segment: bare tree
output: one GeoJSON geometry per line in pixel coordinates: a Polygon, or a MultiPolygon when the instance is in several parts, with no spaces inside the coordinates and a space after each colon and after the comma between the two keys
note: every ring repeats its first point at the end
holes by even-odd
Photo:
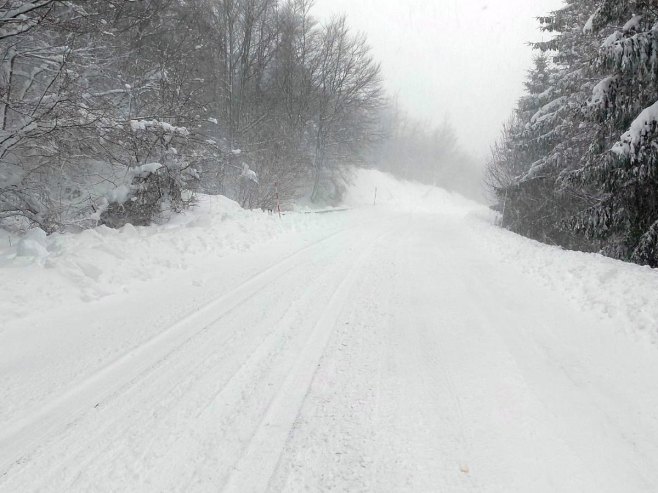
{"type": "Polygon", "coordinates": [[[315,199],[337,179],[342,161],[358,162],[378,130],[382,92],[379,66],[373,59],[364,36],[353,34],[342,17],[320,27],[311,15],[313,0],[29,0],[0,0],[0,219],[20,218],[45,229],[84,228],[103,222],[117,226],[129,221],[144,224],[185,207],[191,197],[190,189],[229,195],[249,207],[272,207],[275,195],[290,201],[311,183],[315,199]],[[244,169],[256,173],[245,194],[244,169]]]}
{"type": "Polygon", "coordinates": [[[358,156],[357,151],[365,145],[376,127],[376,115],[383,102],[383,95],[380,65],[374,61],[365,36],[352,34],[348,27],[346,17],[336,17],[322,28],[317,50],[311,63],[311,70],[316,93],[314,103],[314,137],[313,184],[312,199],[316,200],[320,197],[323,178],[330,177],[340,159],[353,158],[358,156]]]}

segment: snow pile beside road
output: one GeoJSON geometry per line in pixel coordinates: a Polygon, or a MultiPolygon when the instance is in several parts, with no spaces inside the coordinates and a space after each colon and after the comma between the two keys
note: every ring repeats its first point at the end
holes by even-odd
{"type": "Polygon", "coordinates": [[[358,169],[354,173],[351,184],[345,195],[344,204],[350,207],[372,206],[375,202],[375,188],[376,190],[376,204],[380,207],[388,207],[396,211],[454,214],[462,215],[472,211],[479,210],[484,207],[457,194],[437,187],[399,180],[391,175],[377,170],[358,169]]]}
{"type": "Polygon", "coordinates": [[[328,217],[319,221],[316,216],[292,214],[282,219],[268,213],[244,210],[236,203],[222,196],[201,196],[197,207],[173,218],[171,222],[163,226],[137,227],[127,225],[117,230],[102,226],[76,234],[55,234],[48,237],[40,230],[31,230],[23,238],[11,237],[5,232],[0,237],[0,324],[42,311],[75,303],[92,301],[117,293],[130,293],[135,286],[141,285],[147,290],[145,282],[162,280],[170,272],[180,272],[220,257],[249,250],[288,233],[321,228],[330,229],[337,219],[328,217]]]}
{"type": "Polygon", "coordinates": [[[658,344],[658,270],[618,261],[599,255],[565,250],[528,239],[492,225],[491,216],[473,215],[470,222],[479,232],[478,236],[492,252],[512,269],[517,269],[530,276],[538,283],[566,296],[580,309],[596,313],[604,320],[611,321],[621,330],[635,337],[641,335],[658,344]]]}

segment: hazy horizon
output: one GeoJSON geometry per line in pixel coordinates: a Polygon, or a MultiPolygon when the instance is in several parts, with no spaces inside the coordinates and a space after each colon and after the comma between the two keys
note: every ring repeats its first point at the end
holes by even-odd
{"type": "Polygon", "coordinates": [[[511,114],[522,91],[526,72],[530,68],[533,54],[528,42],[546,37],[539,29],[536,17],[556,9],[562,4],[562,0],[513,0],[495,4],[490,0],[408,0],[404,2],[389,0],[317,0],[314,13],[322,20],[337,14],[346,13],[351,27],[366,34],[375,56],[382,64],[386,86],[390,93],[398,96],[400,104],[414,117],[438,124],[447,116],[457,132],[460,142],[474,157],[483,158],[499,134],[501,126],[511,114]]]}

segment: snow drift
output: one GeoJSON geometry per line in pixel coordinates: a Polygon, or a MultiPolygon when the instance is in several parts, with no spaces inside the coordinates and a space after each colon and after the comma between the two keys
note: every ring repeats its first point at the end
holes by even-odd
{"type": "Polygon", "coordinates": [[[335,227],[332,218],[325,218],[322,224],[308,215],[291,215],[282,220],[272,214],[241,209],[238,204],[222,196],[200,196],[198,205],[192,210],[176,216],[165,226],[136,227],[129,224],[117,230],[102,226],[75,234],[54,234],[48,237],[39,229],[31,230],[22,237],[10,237],[5,231],[0,238],[0,328],[10,321],[64,305],[74,306],[78,302],[90,302],[115,294],[150,288],[148,283],[165,280],[169,274],[182,272],[212,260],[247,251],[287,234],[335,227]]]}
{"type": "Polygon", "coordinates": [[[376,205],[380,207],[387,207],[394,211],[451,214],[463,214],[476,210],[482,210],[482,205],[467,199],[456,193],[449,192],[444,189],[414,182],[400,180],[389,174],[375,170],[359,169],[354,172],[351,183],[343,199],[344,204],[349,207],[360,207],[376,205]]]}

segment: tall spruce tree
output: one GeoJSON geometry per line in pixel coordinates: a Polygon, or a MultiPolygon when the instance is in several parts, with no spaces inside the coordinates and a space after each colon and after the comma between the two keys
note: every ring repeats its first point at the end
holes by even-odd
{"type": "Polygon", "coordinates": [[[508,164],[511,168],[507,174],[513,178],[501,192],[504,194],[504,225],[517,232],[544,241],[555,241],[550,212],[554,203],[554,179],[550,174],[540,171],[543,160],[554,144],[555,105],[554,93],[555,71],[545,53],[540,53],[535,59],[535,66],[529,73],[525,84],[526,94],[519,102],[515,115],[507,130],[508,164]]]}
{"type": "Polygon", "coordinates": [[[547,83],[540,78],[543,60],[536,66],[527,85],[527,94],[520,102],[513,124],[506,126],[503,141],[495,148],[491,166],[493,176],[505,175],[500,169],[513,169],[520,174],[503,186],[494,187],[499,199],[506,202],[504,224],[513,230],[544,241],[587,250],[596,249],[612,257],[658,267],[658,7],[655,0],[568,0],[565,7],[540,20],[544,30],[556,35],[551,39],[534,46],[552,57],[554,74],[547,83]]]}
{"type": "Polygon", "coordinates": [[[541,53],[526,85],[526,95],[521,99],[512,123],[505,127],[503,140],[495,147],[490,166],[490,175],[503,174],[497,168],[504,166],[515,168],[516,174],[509,184],[495,191],[499,199],[505,205],[504,225],[515,231],[545,242],[580,248],[591,248],[568,225],[568,220],[591,201],[590,194],[571,186],[567,178],[572,170],[577,168],[595,132],[592,126],[587,125],[581,111],[590,93],[589,83],[590,61],[597,48],[589,39],[585,26],[596,4],[595,0],[568,0],[565,6],[549,15],[539,19],[542,29],[551,35],[550,40],[533,45],[541,53]]]}
{"type": "Polygon", "coordinates": [[[593,36],[600,41],[600,48],[593,62],[598,78],[586,110],[589,120],[598,127],[597,137],[581,168],[574,174],[573,181],[582,187],[593,186],[599,190],[598,199],[594,205],[576,218],[573,224],[576,229],[603,242],[605,254],[658,268],[658,8],[653,0],[602,0],[587,25],[593,36]]]}

